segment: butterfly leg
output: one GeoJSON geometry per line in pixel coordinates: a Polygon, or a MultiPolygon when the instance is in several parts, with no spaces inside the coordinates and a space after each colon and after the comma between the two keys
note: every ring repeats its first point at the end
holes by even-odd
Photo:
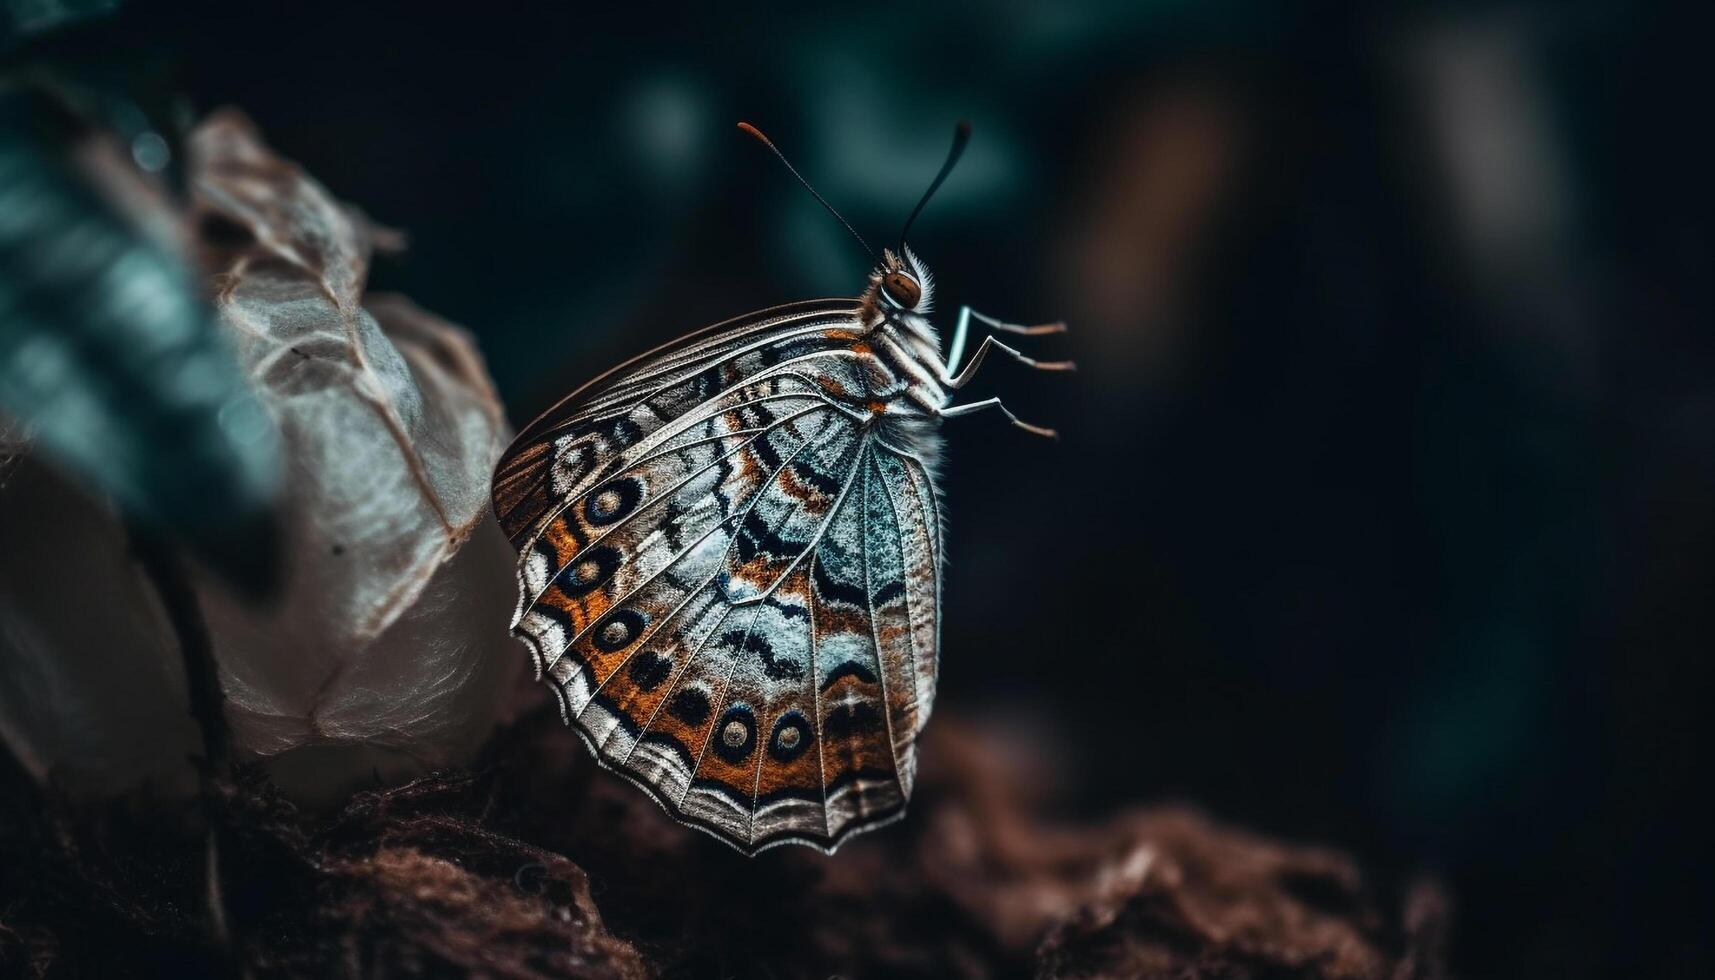
{"type": "Polygon", "coordinates": [[[1033,434],[1049,438],[1058,439],[1058,434],[1055,430],[1026,423],[1016,417],[1003,405],[998,397],[975,402],[935,409],[935,414],[942,419],[952,418],[970,414],[989,408],[994,408],[1000,411],[1013,425],[1033,434]]]}
{"type": "Polygon", "coordinates": [[[1021,364],[1040,370],[1057,371],[1068,371],[1075,370],[1075,363],[1070,361],[1039,361],[1029,357],[995,339],[993,334],[985,337],[968,363],[955,375],[950,374],[950,367],[942,375],[941,382],[954,390],[960,388],[970,381],[980,367],[991,347],[1002,351],[1021,364]]]}
{"type": "Polygon", "coordinates": [[[1064,333],[1067,328],[1064,322],[1026,326],[1007,323],[980,313],[968,306],[961,306],[944,372],[950,375],[962,356],[972,318],[996,331],[1029,336],[1064,333]]]}

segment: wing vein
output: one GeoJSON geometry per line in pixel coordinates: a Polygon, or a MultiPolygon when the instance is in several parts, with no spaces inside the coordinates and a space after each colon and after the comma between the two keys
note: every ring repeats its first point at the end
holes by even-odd
{"type": "Polygon", "coordinates": [[[815,612],[816,604],[815,571],[816,556],[812,554],[810,564],[807,569],[807,591],[810,631],[809,654],[813,713],[818,761],[818,771],[822,793],[822,812],[825,838],[831,841],[832,834],[828,808],[828,792],[825,765],[824,736],[822,724],[822,709],[818,666],[817,629],[815,612]]]}

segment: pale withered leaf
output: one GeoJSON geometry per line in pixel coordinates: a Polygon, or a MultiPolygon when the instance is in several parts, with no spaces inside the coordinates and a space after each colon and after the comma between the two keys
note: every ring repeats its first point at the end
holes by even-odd
{"type": "Polygon", "coordinates": [[[504,417],[474,344],[464,332],[396,297],[362,298],[375,231],[363,217],[337,201],[293,164],[272,155],[241,116],[223,112],[201,125],[191,139],[199,228],[225,228],[205,250],[220,278],[215,310],[232,332],[240,358],[279,424],[287,456],[286,593],[282,602],[260,613],[213,591],[205,599],[238,750],[254,757],[315,748],[314,783],[341,772],[368,774],[376,750],[430,765],[445,764],[487,732],[504,682],[519,663],[505,627],[511,609],[509,552],[487,509],[488,476],[508,437],[504,417]],[[327,754],[329,749],[353,748],[350,759],[327,754]]]}

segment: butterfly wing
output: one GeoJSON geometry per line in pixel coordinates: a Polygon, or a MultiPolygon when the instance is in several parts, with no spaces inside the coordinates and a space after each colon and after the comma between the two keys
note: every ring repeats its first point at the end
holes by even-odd
{"type": "Polygon", "coordinates": [[[515,546],[523,546],[558,503],[591,484],[624,449],[682,412],[787,357],[836,345],[827,334],[857,327],[851,300],[816,300],[777,307],[711,326],[625,362],[574,391],[520,433],[498,463],[493,482],[494,507],[498,519],[515,546]],[[793,350],[794,340],[807,350],[793,350]]]}
{"type": "Polygon", "coordinates": [[[884,368],[861,350],[855,304],[799,304],[675,346],[585,389],[576,401],[527,429],[496,471],[496,510],[520,551],[517,625],[571,723],[605,764],[637,782],[675,816],[750,853],[789,839],[825,848],[901,814],[914,776],[914,743],[934,692],[939,541],[933,489],[922,464],[883,445],[842,395],[866,390],[884,368]]]}

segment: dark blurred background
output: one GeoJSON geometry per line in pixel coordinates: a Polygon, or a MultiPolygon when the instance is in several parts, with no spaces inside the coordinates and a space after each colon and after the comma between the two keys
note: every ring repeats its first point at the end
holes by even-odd
{"type": "Polygon", "coordinates": [[[945,487],[950,513],[941,708],[1012,719],[1067,756],[1083,812],[1134,800],[1185,799],[1261,832],[1350,847],[1375,867],[1440,875],[1457,898],[1456,968],[1466,976],[1715,976],[1705,776],[1715,547],[1715,336],[1711,335],[1707,38],[1690,9],[1615,3],[1086,3],[619,10],[303,3],[132,5],[104,32],[108,51],[201,109],[239,105],[280,151],[412,242],[374,278],[475,331],[517,425],[615,361],[711,321],[792,299],[855,293],[868,270],[865,256],[735,121],[759,124],[870,240],[888,241],[940,162],[957,118],[974,122],[973,146],[913,234],[937,278],[944,329],[961,303],[1019,323],[1066,317],[1074,332],[1033,346],[1084,366],[1068,379],[993,362],[979,384],[1028,420],[1061,428],[1063,442],[1044,444],[981,415],[952,424],[945,487]]]}

